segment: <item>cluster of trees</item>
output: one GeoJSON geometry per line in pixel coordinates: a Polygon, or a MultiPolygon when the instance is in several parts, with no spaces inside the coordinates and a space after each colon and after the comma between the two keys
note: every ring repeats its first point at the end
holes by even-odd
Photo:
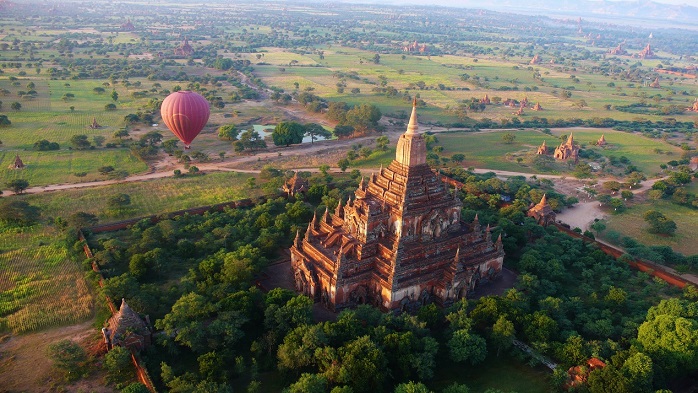
{"type": "MultiPolygon", "coordinates": [[[[698,196],[686,190],[685,185],[690,184],[694,176],[686,165],[682,165],[675,171],[668,172],[668,178],[657,181],[653,184],[652,188],[648,193],[648,197],[653,200],[668,199],[677,204],[693,208],[698,208],[698,196]]],[[[688,160],[682,160],[683,163],[687,163],[688,160]]]]}
{"type": "Polygon", "coordinates": [[[291,144],[297,144],[302,142],[305,136],[309,136],[312,144],[319,137],[325,139],[330,138],[332,134],[317,123],[308,123],[304,125],[296,122],[279,122],[276,126],[272,133],[272,138],[276,146],[288,146],[291,144]]]}
{"type": "Polygon", "coordinates": [[[378,123],[382,116],[381,110],[372,104],[362,104],[351,107],[343,102],[333,102],[328,105],[327,115],[328,119],[338,122],[338,124],[334,131],[335,136],[339,138],[345,138],[357,134],[365,134],[371,131],[380,131],[381,129],[378,123]]]}
{"type": "Polygon", "coordinates": [[[51,142],[45,139],[42,139],[42,140],[35,142],[33,146],[34,150],[43,151],[58,150],[60,149],[60,145],[56,142],[51,142]]]}
{"type": "Polygon", "coordinates": [[[677,228],[676,223],[672,220],[668,218],[662,213],[658,211],[654,210],[648,210],[643,214],[643,218],[649,225],[649,232],[652,233],[666,235],[673,235],[677,228]]]}

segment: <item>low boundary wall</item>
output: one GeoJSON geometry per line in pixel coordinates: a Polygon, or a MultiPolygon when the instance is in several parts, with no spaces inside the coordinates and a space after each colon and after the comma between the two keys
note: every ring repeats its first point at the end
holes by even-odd
{"type": "MultiPolygon", "coordinates": [[[[674,273],[667,271],[665,267],[650,261],[630,256],[633,259],[627,262],[631,267],[661,279],[672,285],[682,289],[687,285],[693,285],[692,282],[674,273]]],[[[555,226],[561,231],[572,237],[583,240],[588,243],[593,243],[602,251],[608,255],[618,258],[627,253],[622,250],[582,235],[556,222],[555,226]]]]}

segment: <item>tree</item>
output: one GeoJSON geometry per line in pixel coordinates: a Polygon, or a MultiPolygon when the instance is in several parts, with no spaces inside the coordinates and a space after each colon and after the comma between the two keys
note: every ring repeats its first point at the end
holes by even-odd
{"type": "Polygon", "coordinates": [[[164,151],[169,154],[174,154],[177,149],[179,140],[174,139],[170,139],[163,142],[162,145],[164,151]]]}
{"type": "Polygon", "coordinates": [[[331,131],[324,130],[326,129],[319,124],[315,123],[307,123],[303,126],[305,135],[311,137],[311,144],[313,144],[317,137],[321,137],[325,139],[329,139],[332,135],[331,131]]]}
{"type": "Polygon", "coordinates": [[[103,166],[99,168],[98,167],[98,172],[103,175],[107,175],[115,170],[116,169],[112,166],[103,166]]]}
{"type": "Polygon", "coordinates": [[[135,383],[135,382],[128,385],[120,391],[122,392],[120,393],[148,393],[150,392],[146,386],[140,383],[135,383]]]}
{"type": "Polygon", "coordinates": [[[288,146],[291,144],[296,144],[301,143],[305,132],[304,127],[300,124],[296,122],[279,122],[272,133],[272,138],[276,146],[288,146]]]}
{"type": "Polygon", "coordinates": [[[493,326],[491,336],[493,342],[497,348],[498,357],[501,350],[510,348],[515,337],[515,331],[514,324],[510,321],[503,315],[500,316],[493,326]]]}
{"type": "Polygon", "coordinates": [[[599,234],[599,233],[604,231],[607,228],[606,223],[606,222],[602,220],[597,220],[599,221],[596,221],[590,225],[590,228],[599,234]]]}
{"type": "Polygon", "coordinates": [[[94,89],[93,87],[93,92],[96,94],[100,95],[105,93],[105,91],[104,87],[95,87],[94,89]]]}
{"type": "Polygon", "coordinates": [[[375,64],[379,64],[380,62],[380,60],[381,56],[377,53],[373,56],[372,60],[374,63],[375,64]]]}
{"type": "Polygon", "coordinates": [[[333,132],[336,137],[339,138],[347,137],[353,135],[354,131],[354,127],[350,126],[343,125],[339,125],[337,126],[336,126],[333,132]]]}
{"type": "Polygon", "coordinates": [[[394,393],[433,393],[433,391],[429,390],[425,385],[420,382],[415,383],[411,381],[407,383],[403,383],[395,387],[394,393]]]}
{"type": "Polygon", "coordinates": [[[603,183],[602,187],[606,190],[608,191],[615,192],[619,191],[621,187],[620,183],[616,181],[608,181],[603,183]]]}
{"type": "Polygon", "coordinates": [[[127,137],[130,135],[127,129],[124,128],[114,132],[113,136],[121,140],[123,137],[127,137]]]}
{"type": "Polygon", "coordinates": [[[340,159],[337,163],[338,168],[339,167],[342,172],[345,172],[348,167],[349,167],[350,163],[350,161],[346,158],[342,158],[344,159],[340,159]]]}
{"type": "Polygon", "coordinates": [[[384,135],[379,137],[375,140],[377,148],[382,151],[386,151],[389,143],[390,142],[387,136],[384,135]]]}
{"type": "Polygon", "coordinates": [[[284,389],[283,393],[324,393],[327,391],[328,381],[326,377],[322,375],[316,374],[303,373],[299,379],[295,383],[284,389]]]}
{"type": "Polygon", "coordinates": [[[21,103],[17,102],[12,102],[10,106],[12,110],[19,111],[22,107],[21,103]]]}
{"type": "Polygon", "coordinates": [[[235,150],[240,152],[246,150],[255,150],[262,149],[267,147],[266,143],[263,139],[258,132],[251,128],[239,134],[239,140],[234,143],[235,150]]]}
{"type": "Polygon", "coordinates": [[[0,202],[0,221],[8,222],[25,225],[34,223],[40,216],[40,210],[38,207],[31,205],[28,202],[21,200],[6,199],[0,202]]]}
{"type": "Polygon", "coordinates": [[[21,194],[28,188],[29,184],[28,180],[22,179],[14,179],[6,183],[7,187],[17,194],[21,194]]]}
{"type": "Polygon", "coordinates": [[[115,91],[117,90],[113,90],[111,94],[110,95],[111,99],[116,102],[118,100],[119,96],[119,94],[115,91]]]}
{"type": "Polygon", "coordinates": [[[516,137],[516,136],[511,133],[505,133],[501,138],[503,142],[509,144],[513,143],[516,137]]]}
{"type": "Polygon", "coordinates": [[[651,308],[648,313],[647,320],[638,329],[638,341],[652,358],[657,361],[658,366],[669,376],[675,376],[682,373],[689,373],[698,369],[698,323],[695,309],[691,312],[689,307],[682,306],[680,310],[665,310],[656,312],[667,300],[662,300],[659,305],[651,308]]]}
{"type": "Polygon", "coordinates": [[[459,164],[461,164],[465,159],[465,155],[460,153],[456,153],[451,156],[451,160],[456,163],[459,164]]]}
{"type": "Polygon", "coordinates": [[[96,215],[90,213],[82,212],[77,212],[70,215],[67,220],[68,226],[70,228],[79,229],[88,227],[96,225],[98,223],[98,219],[96,215]]]}
{"type": "Polygon", "coordinates": [[[130,195],[121,193],[123,194],[118,194],[113,196],[109,198],[108,203],[107,203],[110,208],[119,209],[127,206],[131,204],[131,200],[130,195]]]}
{"type": "Polygon", "coordinates": [[[91,144],[88,139],[87,135],[75,135],[71,137],[70,141],[73,147],[78,150],[85,150],[90,148],[91,144]]]}
{"type": "Polygon", "coordinates": [[[82,378],[87,364],[87,356],[83,348],[75,342],[68,339],[65,339],[57,342],[49,346],[49,356],[53,361],[55,366],[64,373],[64,379],[69,382],[82,378]]]}
{"type": "Polygon", "coordinates": [[[483,361],[487,354],[486,343],[483,338],[470,332],[469,329],[459,329],[454,332],[452,337],[448,342],[447,346],[448,346],[451,359],[457,362],[463,362],[467,360],[473,365],[475,365],[483,361]]]}
{"type": "Polygon", "coordinates": [[[93,142],[94,142],[96,146],[101,147],[106,139],[104,136],[100,135],[96,135],[94,136],[93,137],[93,142]]]}
{"type": "Polygon", "coordinates": [[[151,131],[142,136],[141,136],[140,140],[141,144],[144,144],[153,147],[155,146],[162,141],[163,135],[157,131],[151,131]]]}
{"type": "Polygon", "coordinates": [[[108,351],[104,358],[103,368],[107,371],[108,380],[114,383],[124,379],[130,378],[133,373],[133,367],[131,364],[131,355],[129,350],[120,346],[116,346],[109,351],[108,351]]]}
{"type": "Polygon", "coordinates": [[[226,139],[229,141],[236,141],[238,137],[239,131],[235,126],[236,125],[229,124],[231,125],[224,125],[218,128],[218,137],[221,139],[226,139]]]}
{"type": "Polygon", "coordinates": [[[450,385],[441,392],[443,393],[470,393],[470,389],[465,385],[464,384],[452,383],[454,384],[450,385]]]}
{"type": "Polygon", "coordinates": [[[361,392],[373,390],[373,387],[381,386],[386,376],[384,372],[387,364],[383,351],[371,340],[369,336],[362,336],[342,346],[338,351],[339,358],[341,359],[337,366],[331,364],[325,374],[333,375],[335,382],[344,383],[354,387],[355,391],[361,392]]]}
{"type": "Polygon", "coordinates": [[[110,104],[106,104],[104,108],[105,108],[106,111],[111,111],[116,110],[116,105],[112,103],[108,103],[110,104]]]}
{"type": "Polygon", "coordinates": [[[651,233],[654,233],[668,235],[673,235],[677,228],[676,223],[665,216],[661,212],[654,210],[649,210],[643,214],[643,218],[651,227],[647,230],[651,233]]]}
{"type": "Polygon", "coordinates": [[[129,124],[138,123],[136,122],[140,121],[140,117],[138,115],[134,114],[129,114],[124,116],[124,121],[129,124]]]}
{"type": "Polygon", "coordinates": [[[6,115],[0,115],[0,127],[6,127],[11,125],[11,121],[9,119],[6,115]]]}
{"type": "Polygon", "coordinates": [[[382,118],[382,114],[379,108],[372,104],[362,104],[355,106],[346,112],[344,125],[350,125],[357,131],[361,133],[376,129],[378,125],[378,121],[382,118]]]}

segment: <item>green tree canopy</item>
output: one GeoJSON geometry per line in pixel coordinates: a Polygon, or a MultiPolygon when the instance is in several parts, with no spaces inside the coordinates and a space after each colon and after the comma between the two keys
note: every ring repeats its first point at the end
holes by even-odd
{"type": "Polygon", "coordinates": [[[272,133],[272,138],[276,146],[288,146],[292,144],[296,144],[301,143],[305,132],[304,126],[296,122],[279,122],[272,133]]]}
{"type": "Polygon", "coordinates": [[[233,124],[228,124],[230,125],[224,125],[219,127],[218,130],[218,137],[221,139],[225,139],[229,141],[236,141],[238,137],[239,131],[233,124]]]}

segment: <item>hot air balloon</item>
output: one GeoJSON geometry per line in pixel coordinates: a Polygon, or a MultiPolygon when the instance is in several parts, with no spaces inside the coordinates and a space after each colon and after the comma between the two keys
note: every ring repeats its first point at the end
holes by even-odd
{"type": "Polygon", "coordinates": [[[200,132],[207,122],[210,112],[208,101],[203,96],[191,91],[179,91],[171,94],[163,100],[161,107],[161,115],[164,122],[174,135],[178,137],[185,145],[185,149],[189,149],[191,144],[194,139],[200,132]]]}

